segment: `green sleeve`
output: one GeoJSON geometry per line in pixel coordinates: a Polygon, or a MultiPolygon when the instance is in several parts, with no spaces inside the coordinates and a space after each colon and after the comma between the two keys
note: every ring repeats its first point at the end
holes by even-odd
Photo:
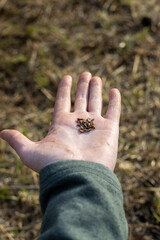
{"type": "Polygon", "coordinates": [[[53,163],[46,166],[40,171],[40,201],[43,219],[39,240],[114,240],[126,240],[128,235],[128,227],[124,212],[122,190],[119,182],[115,174],[106,167],[100,164],[86,161],[76,160],[66,160],[53,163]]]}

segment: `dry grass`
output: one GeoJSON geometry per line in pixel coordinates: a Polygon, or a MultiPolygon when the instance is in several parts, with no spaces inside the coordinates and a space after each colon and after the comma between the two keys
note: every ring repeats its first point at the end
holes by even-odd
{"type": "MultiPolygon", "coordinates": [[[[90,71],[94,75],[100,75],[103,80],[103,100],[104,105],[103,114],[107,110],[108,92],[111,87],[118,87],[122,94],[122,111],[120,133],[119,157],[116,171],[123,187],[125,209],[130,229],[129,240],[160,240],[160,191],[159,182],[160,160],[159,156],[160,142],[160,73],[159,69],[160,63],[160,20],[159,16],[160,6],[158,0],[143,1],[135,0],[90,0],[86,1],[48,0],[44,1],[40,0],[33,1],[29,0],[0,0],[0,95],[1,105],[0,123],[1,129],[8,128],[13,128],[22,132],[32,140],[40,140],[46,133],[51,120],[58,82],[65,73],[73,76],[72,103],[74,102],[75,88],[79,74],[84,71],[90,71]]],[[[38,175],[34,173],[22,165],[16,155],[6,143],[0,141],[0,240],[15,240],[35,239],[39,235],[41,220],[41,216],[38,198],[39,190],[38,181],[38,175]]]]}

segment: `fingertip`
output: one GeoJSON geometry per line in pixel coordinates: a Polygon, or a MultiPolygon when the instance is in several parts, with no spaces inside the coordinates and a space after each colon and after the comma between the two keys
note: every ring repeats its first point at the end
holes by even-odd
{"type": "Polygon", "coordinates": [[[90,77],[91,79],[92,75],[90,72],[86,71],[82,73],[81,73],[80,77],[90,77]]]}
{"type": "Polygon", "coordinates": [[[0,138],[4,140],[5,140],[5,135],[7,134],[8,130],[9,129],[4,129],[6,130],[2,130],[0,133],[0,138]]]}
{"type": "Polygon", "coordinates": [[[63,79],[72,79],[72,76],[70,75],[64,75],[63,79]]]}
{"type": "Polygon", "coordinates": [[[120,99],[121,101],[121,94],[119,90],[120,89],[114,88],[112,88],[109,92],[109,97],[112,97],[110,98],[115,97],[116,97],[120,99]]]}
{"type": "Polygon", "coordinates": [[[98,76],[93,76],[91,80],[99,83],[100,82],[102,81],[100,77],[98,76]]]}
{"type": "Polygon", "coordinates": [[[92,77],[92,76],[90,72],[85,72],[81,73],[79,77],[78,84],[82,84],[80,83],[85,82],[88,84],[90,81],[92,77]]]}
{"type": "Polygon", "coordinates": [[[102,91],[102,79],[98,76],[93,76],[91,79],[90,85],[91,84],[90,86],[93,87],[100,87],[102,91]]]}
{"type": "Polygon", "coordinates": [[[71,83],[72,81],[72,76],[68,75],[65,75],[62,79],[62,84],[66,84],[64,85],[68,84],[67,85],[71,83]]]}

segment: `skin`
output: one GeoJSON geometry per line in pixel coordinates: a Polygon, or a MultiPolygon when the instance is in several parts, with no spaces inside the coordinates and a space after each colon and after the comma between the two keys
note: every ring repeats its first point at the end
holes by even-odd
{"type": "Polygon", "coordinates": [[[91,73],[85,72],[80,75],[77,85],[76,96],[74,106],[74,112],[71,112],[71,100],[70,96],[72,83],[72,77],[68,75],[64,76],[59,85],[54,109],[53,120],[47,135],[40,142],[33,142],[17,131],[7,129],[0,132],[0,137],[8,143],[17,153],[24,164],[34,171],[38,172],[49,163],[57,161],[68,160],[79,160],[95,162],[104,165],[113,171],[114,170],[117,158],[120,114],[121,108],[121,98],[119,90],[114,88],[110,90],[108,108],[104,119],[101,115],[102,111],[102,80],[97,76],[92,77],[91,73]],[[94,122],[96,126],[96,129],[86,133],[80,133],[76,122],[77,118],[94,118],[94,122]]]}

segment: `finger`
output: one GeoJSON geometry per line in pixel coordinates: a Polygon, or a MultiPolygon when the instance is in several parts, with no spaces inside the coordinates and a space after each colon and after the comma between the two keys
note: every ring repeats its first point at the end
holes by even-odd
{"type": "Polygon", "coordinates": [[[89,95],[88,111],[91,112],[95,112],[99,114],[101,114],[102,110],[102,82],[101,78],[100,78],[96,76],[92,78],[90,82],[89,95]]]}
{"type": "Polygon", "coordinates": [[[21,159],[22,161],[24,161],[22,160],[26,158],[25,154],[27,148],[27,150],[31,149],[31,146],[33,142],[29,140],[29,139],[19,132],[15,130],[4,130],[0,132],[0,137],[8,143],[17,153],[21,159]]]}
{"type": "Polygon", "coordinates": [[[58,113],[59,112],[70,112],[71,106],[71,97],[70,95],[72,83],[72,77],[68,75],[64,76],[59,85],[57,94],[56,99],[54,110],[54,114],[58,113]]]}
{"type": "Polygon", "coordinates": [[[91,73],[87,72],[84,72],[80,75],[77,86],[75,102],[74,107],[74,111],[87,111],[87,107],[88,97],[89,84],[91,77],[91,73]]]}
{"type": "Polygon", "coordinates": [[[116,122],[119,122],[121,109],[121,95],[118,89],[114,88],[110,90],[109,97],[109,102],[108,109],[106,114],[106,118],[107,118],[116,122]]]}

